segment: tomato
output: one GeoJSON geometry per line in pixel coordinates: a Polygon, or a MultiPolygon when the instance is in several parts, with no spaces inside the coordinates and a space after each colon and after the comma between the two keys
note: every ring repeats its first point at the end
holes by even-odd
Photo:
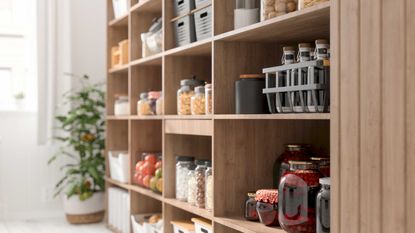
{"type": "Polygon", "coordinates": [[[150,163],[151,162],[146,161],[142,166],[140,169],[142,175],[153,175],[155,171],[155,169],[154,164],[150,163]]]}
{"type": "Polygon", "coordinates": [[[153,176],[151,175],[146,175],[143,179],[143,185],[148,188],[149,186],[150,188],[150,180],[151,180],[153,176]]]}
{"type": "Polygon", "coordinates": [[[149,154],[145,156],[145,161],[148,162],[149,162],[154,165],[155,163],[156,165],[157,160],[157,156],[154,154],[149,154]]]}
{"type": "Polygon", "coordinates": [[[155,165],[155,168],[158,169],[162,167],[162,161],[158,161],[155,165]]]}
{"type": "Polygon", "coordinates": [[[135,167],[136,171],[139,171],[141,166],[144,164],[144,161],[139,161],[137,162],[135,167]]]}

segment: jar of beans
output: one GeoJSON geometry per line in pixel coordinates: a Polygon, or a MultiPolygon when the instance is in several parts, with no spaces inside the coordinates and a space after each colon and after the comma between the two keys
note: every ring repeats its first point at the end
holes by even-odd
{"type": "Polygon", "coordinates": [[[189,169],[188,178],[188,187],[187,192],[188,190],[187,198],[187,202],[192,205],[196,205],[196,193],[197,185],[196,174],[194,169],[190,170],[189,169]]]}
{"type": "Polygon", "coordinates": [[[190,169],[191,171],[191,167],[194,166],[194,157],[182,156],[177,156],[176,159],[176,199],[183,201],[187,201],[188,187],[188,175],[190,169]]]}
{"type": "Polygon", "coordinates": [[[246,201],[245,202],[245,208],[244,217],[246,220],[253,221],[258,221],[259,219],[258,214],[256,209],[257,201],[255,200],[256,194],[255,192],[248,192],[247,195],[248,197],[246,201]]]}
{"type": "Polygon", "coordinates": [[[295,11],[297,9],[298,1],[296,0],[262,0],[261,3],[261,21],[273,18],[287,13],[295,11]]]}
{"type": "Polygon", "coordinates": [[[177,111],[178,115],[190,115],[191,113],[191,98],[194,94],[194,87],[204,85],[204,81],[198,80],[197,81],[194,77],[193,79],[189,79],[181,80],[180,84],[181,86],[177,93],[177,111]]]}
{"type": "Polygon", "coordinates": [[[309,7],[325,2],[327,2],[330,0],[299,0],[298,3],[298,8],[299,10],[309,7]]]}
{"type": "Polygon", "coordinates": [[[205,179],[206,183],[205,192],[205,207],[206,209],[211,211],[213,208],[213,174],[212,165],[211,161],[208,161],[204,164],[206,164],[205,179]]]}
{"type": "Polygon", "coordinates": [[[297,161],[290,161],[290,171],[285,174],[281,180],[279,187],[279,221],[282,228],[289,233],[316,233],[316,199],[320,188],[319,184],[319,180],[321,177],[317,164],[313,162],[297,161]]]}
{"type": "Polygon", "coordinates": [[[318,165],[318,169],[324,178],[325,177],[330,177],[330,158],[326,157],[312,157],[311,160],[316,162],[318,165]]]}
{"type": "Polygon", "coordinates": [[[196,164],[195,173],[197,185],[196,188],[196,206],[200,208],[205,208],[205,187],[206,185],[205,180],[206,162],[208,161],[204,160],[196,160],[196,164]]]}
{"type": "Polygon", "coordinates": [[[194,94],[191,98],[191,114],[194,115],[204,115],[205,113],[205,90],[204,86],[199,86],[195,88],[195,90],[194,94]]]}
{"type": "Polygon", "coordinates": [[[205,113],[207,114],[211,114],[213,113],[213,109],[212,96],[213,88],[212,84],[206,84],[205,87],[205,113]]]}

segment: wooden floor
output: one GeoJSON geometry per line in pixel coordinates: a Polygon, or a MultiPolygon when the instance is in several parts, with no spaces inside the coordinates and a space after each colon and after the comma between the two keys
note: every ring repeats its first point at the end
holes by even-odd
{"type": "Polygon", "coordinates": [[[104,223],[98,224],[85,225],[77,226],[71,225],[66,222],[65,219],[59,218],[54,219],[40,220],[16,221],[0,221],[0,233],[110,233],[110,231],[106,229],[104,223]]]}

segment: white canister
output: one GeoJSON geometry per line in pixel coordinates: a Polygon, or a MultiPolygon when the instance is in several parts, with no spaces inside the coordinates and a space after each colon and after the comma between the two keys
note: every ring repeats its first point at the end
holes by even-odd
{"type": "Polygon", "coordinates": [[[324,39],[319,39],[315,41],[316,47],[315,51],[315,55],[317,60],[322,60],[329,59],[329,54],[330,46],[328,41],[324,39]]]}
{"type": "Polygon", "coordinates": [[[299,49],[297,57],[297,61],[300,62],[310,61],[312,58],[312,56],[313,48],[312,48],[310,43],[300,43],[299,45],[299,49]]]}
{"type": "Polygon", "coordinates": [[[285,65],[294,63],[295,61],[295,56],[296,52],[294,47],[290,46],[285,46],[287,47],[283,47],[283,55],[281,60],[282,64],[286,64],[285,65]]]}
{"type": "Polygon", "coordinates": [[[254,24],[258,22],[259,22],[259,9],[257,8],[250,9],[244,8],[234,9],[234,29],[242,28],[243,27],[254,24]]]}
{"type": "Polygon", "coordinates": [[[115,116],[128,115],[130,114],[130,108],[129,99],[127,95],[115,95],[116,98],[114,106],[114,114],[115,116]]]}

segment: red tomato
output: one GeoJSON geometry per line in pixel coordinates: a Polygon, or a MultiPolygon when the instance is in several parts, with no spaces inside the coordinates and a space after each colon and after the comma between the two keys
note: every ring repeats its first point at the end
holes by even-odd
{"type": "Polygon", "coordinates": [[[137,179],[137,184],[142,185],[143,185],[143,180],[144,176],[140,174],[137,179]]]}
{"type": "Polygon", "coordinates": [[[154,154],[149,154],[145,156],[145,161],[149,162],[154,165],[155,163],[156,165],[157,160],[157,156],[154,154]]]}
{"type": "Polygon", "coordinates": [[[139,161],[137,162],[135,167],[136,171],[139,171],[141,166],[144,164],[144,161],[139,161]]]}
{"type": "Polygon", "coordinates": [[[155,169],[161,168],[162,166],[162,161],[158,161],[155,165],[155,169]]]}
{"type": "Polygon", "coordinates": [[[147,175],[143,178],[143,182],[142,180],[144,186],[148,188],[149,186],[150,188],[150,181],[153,176],[151,175],[147,175]]]}
{"type": "Polygon", "coordinates": [[[138,179],[140,175],[141,176],[138,172],[135,172],[134,177],[134,182],[138,183],[138,179]]]}
{"type": "Polygon", "coordinates": [[[146,161],[143,165],[140,170],[142,175],[146,176],[147,175],[154,175],[155,169],[155,168],[154,164],[150,163],[151,162],[146,161]]]}

